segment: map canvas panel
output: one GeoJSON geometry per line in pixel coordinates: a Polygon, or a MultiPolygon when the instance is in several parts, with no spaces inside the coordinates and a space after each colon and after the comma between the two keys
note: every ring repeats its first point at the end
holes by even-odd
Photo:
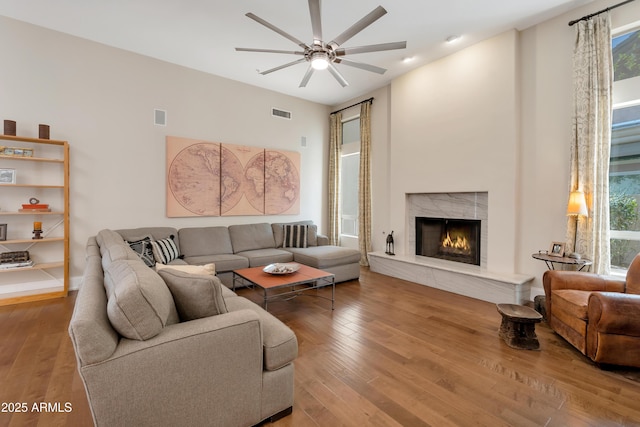
{"type": "Polygon", "coordinates": [[[269,215],[288,214],[300,214],[300,152],[276,150],[265,150],[265,214],[269,215]]]}
{"type": "Polygon", "coordinates": [[[168,217],[220,216],[220,150],[220,143],[215,143],[186,138],[167,136],[166,140],[167,162],[167,182],[166,201],[168,217]]]}
{"type": "Polygon", "coordinates": [[[265,199],[264,186],[264,170],[265,166],[264,157],[265,150],[261,148],[228,144],[222,143],[221,148],[221,216],[244,215],[264,215],[264,203],[265,199]]]}

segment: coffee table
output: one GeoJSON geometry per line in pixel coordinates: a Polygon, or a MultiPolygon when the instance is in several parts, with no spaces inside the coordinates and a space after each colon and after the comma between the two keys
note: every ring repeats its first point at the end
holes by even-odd
{"type": "Polygon", "coordinates": [[[310,290],[316,290],[329,285],[332,287],[330,298],[319,295],[311,295],[321,298],[326,299],[331,301],[331,309],[334,310],[335,294],[335,275],[327,272],[304,265],[300,265],[299,270],[295,272],[286,274],[272,274],[263,271],[264,267],[258,267],[239,269],[233,271],[233,291],[236,287],[236,283],[243,283],[260,288],[263,292],[263,308],[267,310],[268,300],[281,299],[288,296],[296,296],[310,290]]]}

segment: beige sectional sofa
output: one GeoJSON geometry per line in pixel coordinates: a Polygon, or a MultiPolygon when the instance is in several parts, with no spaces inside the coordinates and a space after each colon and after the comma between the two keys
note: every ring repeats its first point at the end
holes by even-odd
{"type": "Polygon", "coordinates": [[[170,227],[151,227],[116,231],[104,230],[88,239],[85,270],[69,329],[79,368],[96,426],[136,425],[249,426],[290,413],[293,403],[294,360],[297,356],[298,346],[296,336],[286,325],[254,303],[235,294],[214,275],[192,274],[171,268],[154,271],[127,243],[142,238],[157,241],[170,238],[182,256],[169,262],[169,266],[215,264],[219,275],[229,278],[233,269],[278,262],[296,261],[333,271],[339,281],[357,277],[355,251],[326,245],[323,236],[308,236],[308,248],[282,248],[281,224],[250,224],[241,226],[174,229],[170,227]]]}

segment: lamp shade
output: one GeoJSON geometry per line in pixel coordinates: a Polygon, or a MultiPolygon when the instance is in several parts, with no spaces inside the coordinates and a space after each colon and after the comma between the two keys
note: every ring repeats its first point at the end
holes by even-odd
{"type": "Polygon", "coordinates": [[[576,216],[580,215],[584,216],[588,216],[588,212],[586,204],[585,194],[581,191],[573,191],[570,193],[569,200],[567,210],[567,216],[576,216]]]}

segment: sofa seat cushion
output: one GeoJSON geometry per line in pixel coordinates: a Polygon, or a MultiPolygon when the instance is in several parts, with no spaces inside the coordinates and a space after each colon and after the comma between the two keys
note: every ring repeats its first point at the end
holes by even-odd
{"type": "Polygon", "coordinates": [[[217,255],[209,255],[203,256],[185,257],[184,261],[192,265],[202,265],[211,263],[215,263],[216,273],[225,272],[249,267],[249,261],[246,257],[232,254],[219,254],[217,255]]]}
{"type": "Polygon", "coordinates": [[[228,312],[222,292],[223,286],[218,278],[213,275],[192,274],[182,271],[170,268],[163,268],[157,272],[164,281],[172,294],[180,319],[183,322],[226,313],[228,312]]]}
{"type": "Polygon", "coordinates": [[[171,293],[159,275],[141,261],[142,260],[118,260],[111,263],[105,271],[105,287],[108,299],[107,306],[107,315],[113,327],[124,337],[137,340],[146,340],[158,335],[165,326],[178,321],[177,313],[171,293]]]}
{"type": "Polygon", "coordinates": [[[264,366],[266,370],[274,371],[286,365],[291,362],[297,357],[298,351],[298,346],[297,339],[293,331],[283,323],[272,315],[254,303],[245,298],[236,296],[225,299],[227,307],[230,312],[246,309],[251,310],[259,316],[262,329],[263,338],[264,366]]]}
{"type": "Polygon", "coordinates": [[[588,302],[591,292],[587,291],[567,289],[563,289],[559,290],[552,291],[553,310],[561,310],[574,317],[586,321],[588,317],[588,302]]]}
{"type": "Polygon", "coordinates": [[[253,250],[269,248],[275,248],[275,242],[271,225],[267,223],[259,223],[253,224],[232,225],[228,227],[234,253],[238,253],[253,250]]]}
{"type": "Polygon", "coordinates": [[[324,246],[319,246],[303,248],[285,248],[294,255],[294,261],[304,264],[308,266],[320,269],[360,262],[360,252],[357,250],[337,246],[328,245],[324,246]]]}
{"type": "Polygon", "coordinates": [[[249,267],[254,267],[267,265],[272,263],[287,262],[293,261],[293,254],[287,251],[280,249],[271,248],[269,249],[262,249],[240,252],[236,254],[245,257],[249,260],[249,267]]]}

